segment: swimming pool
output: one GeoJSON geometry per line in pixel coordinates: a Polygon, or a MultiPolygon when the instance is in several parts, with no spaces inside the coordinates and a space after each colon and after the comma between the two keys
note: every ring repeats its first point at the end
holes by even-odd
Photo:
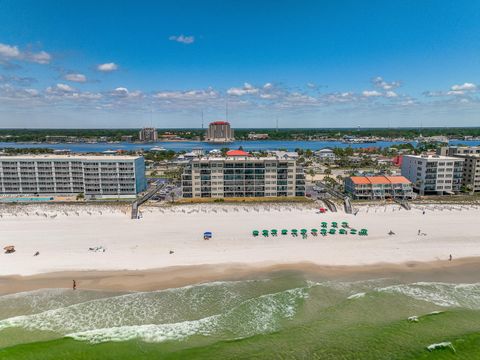
{"type": "Polygon", "coordinates": [[[0,198],[0,202],[42,202],[53,201],[54,199],[54,197],[16,197],[14,198],[0,198]]]}

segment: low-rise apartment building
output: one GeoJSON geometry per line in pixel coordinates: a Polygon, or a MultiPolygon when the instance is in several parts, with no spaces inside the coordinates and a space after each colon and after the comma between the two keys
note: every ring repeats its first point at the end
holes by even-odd
{"type": "Polygon", "coordinates": [[[284,197],[305,196],[305,178],[303,168],[297,164],[295,159],[287,158],[280,158],[272,156],[266,157],[254,157],[247,153],[239,150],[229,151],[225,157],[217,156],[209,156],[194,158],[185,166],[182,178],[182,189],[184,198],[223,198],[246,197],[284,197]]]}
{"type": "Polygon", "coordinates": [[[83,194],[87,198],[126,198],[135,196],[146,189],[145,167],[144,158],[139,156],[104,156],[38,155],[23,155],[21,156],[0,156],[0,195],[36,195],[40,194],[57,195],[70,195],[83,194]]]}
{"type": "Polygon", "coordinates": [[[401,174],[413,183],[414,190],[418,191],[421,195],[428,194],[436,194],[440,195],[447,194],[452,194],[460,192],[462,185],[464,159],[453,157],[434,155],[404,155],[402,161],[401,174]]]}
{"type": "Polygon", "coordinates": [[[408,179],[402,176],[352,176],[344,179],[344,184],[345,192],[350,195],[354,199],[385,199],[389,198],[396,199],[410,199],[415,196],[412,184],[408,179]]]}

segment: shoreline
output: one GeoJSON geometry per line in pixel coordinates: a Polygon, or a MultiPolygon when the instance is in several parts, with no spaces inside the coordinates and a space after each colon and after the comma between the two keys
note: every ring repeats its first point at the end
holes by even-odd
{"type": "Polygon", "coordinates": [[[358,281],[382,278],[392,278],[405,282],[427,281],[457,283],[473,283],[479,281],[480,257],[467,257],[452,260],[440,260],[425,262],[413,261],[401,263],[379,263],[367,265],[340,266],[336,265],[321,265],[308,262],[294,263],[264,264],[245,264],[239,263],[227,264],[176,266],[143,270],[100,270],[62,271],[23,276],[19,275],[0,276],[0,296],[10,294],[47,288],[71,288],[73,278],[77,284],[77,289],[87,290],[141,292],[188,286],[201,283],[219,281],[235,281],[249,279],[260,279],[288,274],[292,276],[300,276],[310,280],[325,281],[335,280],[342,281],[358,281]]]}

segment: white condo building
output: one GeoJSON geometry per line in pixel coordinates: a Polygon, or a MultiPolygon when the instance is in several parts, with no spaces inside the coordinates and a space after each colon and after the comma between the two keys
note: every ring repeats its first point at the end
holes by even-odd
{"type": "Polygon", "coordinates": [[[459,192],[462,185],[463,169],[464,159],[453,157],[434,155],[404,155],[402,161],[401,174],[412,182],[414,189],[422,195],[427,193],[434,194],[451,194],[459,192]]]}
{"type": "Polygon", "coordinates": [[[215,156],[194,158],[185,166],[182,178],[182,189],[184,198],[221,198],[244,197],[286,197],[305,196],[305,180],[303,168],[297,164],[296,160],[291,158],[265,157],[256,158],[247,153],[240,150],[234,150],[227,153],[225,157],[215,156]]]}
{"type": "Polygon", "coordinates": [[[84,194],[86,198],[126,198],[135,196],[146,189],[145,166],[143,156],[90,156],[50,155],[23,155],[21,156],[0,156],[0,196],[21,195],[36,195],[40,194],[57,195],[69,195],[84,194]]]}

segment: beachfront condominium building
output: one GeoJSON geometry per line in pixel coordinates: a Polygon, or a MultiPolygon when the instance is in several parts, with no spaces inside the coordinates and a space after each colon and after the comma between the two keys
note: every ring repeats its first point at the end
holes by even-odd
{"type": "Polygon", "coordinates": [[[455,155],[455,157],[464,160],[463,173],[462,182],[463,190],[471,192],[480,192],[480,153],[473,153],[471,154],[461,154],[455,155]]]}
{"type": "Polygon", "coordinates": [[[396,199],[410,199],[414,197],[412,182],[403,176],[352,176],[344,179],[345,192],[350,195],[354,199],[385,199],[389,198],[396,199]]]}
{"type": "Polygon", "coordinates": [[[467,154],[480,154],[480,146],[445,146],[437,149],[437,155],[446,156],[466,155],[467,154]]]}
{"type": "Polygon", "coordinates": [[[230,123],[226,121],[217,121],[209,124],[209,126],[206,132],[206,136],[205,137],[207,142],[216,143],[226,143],[234,141],[234,132],[231,128],[230,123]]]}
{"type": "Polygon", "coordinates": [[[464,158],[452,157],[436,155],[404,155],[402,161],[401,174],[413,183],[414,190],[418,191],[421,195],[428,194],[437,194],[441,195],[458,193],[461,189],[462,185],[464,158]]]}
{"type": "Polygon", "coordinates": [[[228,151],[225,157],[217,156],[200,157],[192,159],[185,167],[182,177],[183,198],[210,198],[261,197],[286,197],[305,196],[305,178],[303,168],[298,165],[295,159],[290,158],[266,157],[255,157],[241,150],[228,151]]]}
{"type": "Polygon", "coordinates": [[[158,140],[158,134],[156,129],[154,128],[142,128],[139,133],[139,140],[142,142],[157,142],[158,140]]]}
{"type": "Polygon", "coordinates": [[[83,194],[87,198],[126,198],[135,196],[146,189],[145,166],[143,156],[90,156],[50,155],[23,155],[21,156],[0,156],[0,195],[6,196],[15,195],[70,195],[83,194]]]}

